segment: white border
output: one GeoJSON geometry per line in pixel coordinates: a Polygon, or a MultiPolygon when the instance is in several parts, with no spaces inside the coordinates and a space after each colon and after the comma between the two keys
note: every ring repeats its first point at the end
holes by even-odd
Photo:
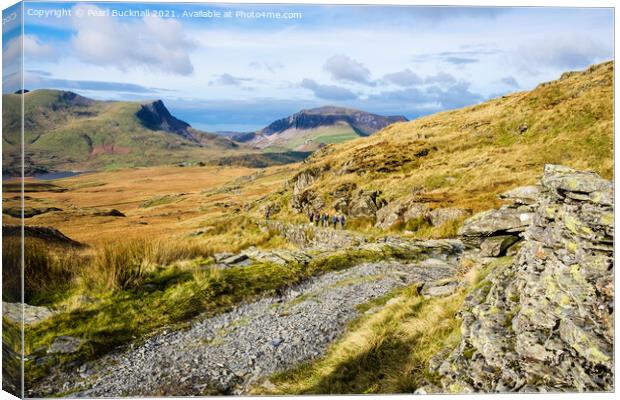
{"type": "MultiPolygon", "coordinates": [[[[184,0],[150,1],[135,1],[135,2],[148,3],[214,3],[237,4],[249,3],[290,4],[350,5],[363,5],[367,4],[386,5],[453,6],[514,7],[539,7],[543,6],[568,7],[609,7],[614,8],[614,20],[617,19],[618,13],[615,0],[592,0],[588,1],[580,0],[506,0],[500,2],[496,0],[450,0],[446,1],[436,0],[390,0],[386,1],[356,0],[264,0],[226,0],[222,1],[206,0],[184,0]]],[[[540,398],[541,394],[478,394],[474,395],[430,395],[432,399],[442,400],[446,399],[479,400],[490,399],[531,400],[540,398]]],[[[544,399],[574,399],[587,400],[610,399],[616,398],[615,393],[570,393],[566,394],[544,394],[544,399]]],[[[303,396],[309,399],[327,399],[342,400],[354,397],[362,397],[361,395],[347,396],[338,395],[336,396],[303,396]]],[[[6,8],[19,2],[14,0],[2,1],[2,9],[6,8]]],[[[413,395],[388,395],[392,399],[410,399],[413,395]]],[[[0,392],[0,400],[16,398],[5,392],[0,392]]],[[[614,31],[614,48],[617,49],[618,39],[618,33],[614,31]]],[[[615,361],[619,360],[619,346],[615,345],[615,361]]],[[[614,85],[614,93],[618,93],[620,85],[616,79],[614,85]]],[[[615,226],[619,225],[620,213],[615,213],[615,226]]],[[[106,0],[110,2],[129,3],[133,1],[121,0],[106,0]]],[[[614,119],[619,110],[617,101],[614,105],[614,119]]],[[[614,161],[614,176],[618,176],[618,166],[614,161]]],[[[362,398],[378,398],[387,396],[366,395],[362,398]]],[[[614,146],[614,160],[617,160],[618,147],[614,146]]],[[[614,388],[618,384],[616,367],[614,379],[615,383],[614,388]]],[[[618,310],[618,296],[615,296],[615,310],[618,310]]],[[[93,3],[97,1],[89,1],[77,0],[73,2],[93,3]]],[[[616,129],[614,130],[614,145],[618,137],[616,129]]],[[[615,275],[615,287],[618,288],[618,275],[615,275]]],[[[46,2],[68,2],[61,0],[49,0],[46,2]]],[[[284,396],[281,398],[295,398],[292,396],[284,396]]],[[[152,399],[172,399],[156,397],[152,399]]],[[[0,76],[2,71],[2,67],[0,62],[0,76]]],[[[245,398],[248,396],[242,396],[238,398],[245,398]]],[[[2,103],[0,98],[0,109],[2,103]]]]}

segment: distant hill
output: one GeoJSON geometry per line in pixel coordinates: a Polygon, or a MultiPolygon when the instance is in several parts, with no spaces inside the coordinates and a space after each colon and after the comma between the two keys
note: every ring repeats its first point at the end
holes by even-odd
{"type": "Polygon", "coordinates": [[[235,154],[241,146],[227,138],[193,129],[189,124],[172,116],[161,100],[146,102],[114,102],[93,100],[68,91],[48,90],[36,90],[21,94],[3,94],[3,143],[4,149],[3,166],[10,171],[12,162],[19,157],[20,135],[20,103],[23,95],[25,110],[24,121],[25,156],[28,170],[40,172],[46,170],[86,170],[116,167],[145,166],[195,160],[201,160],[235,154]]]}
{"type": "Polygon", "coordinates": [[[393,123],[408,121],[404,116],[385,116],[373,114],[358,110],[332,106],[326,106],[318,108],[303,110],[290,116],[275,121],[258,132],[229,135],[234,140],[247,143],[255,147],[263,149],[309,151],[314,150],[326,144],[338,143],[361,137],[368,136],[393,123]]]}

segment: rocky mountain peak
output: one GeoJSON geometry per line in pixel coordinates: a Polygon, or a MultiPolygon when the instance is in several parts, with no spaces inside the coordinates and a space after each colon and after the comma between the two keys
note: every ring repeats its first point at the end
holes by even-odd
{"type": "Polygon", "coordinates": [[[197,141],[189,131],[191,127],[189,124],[172,116],[164,104],[162,100],[157,100],[152,102],[142,104],[136,115],[136,116],[145,127],[154,130],[159,130],[178,135],[188,140],[197,141]]]}

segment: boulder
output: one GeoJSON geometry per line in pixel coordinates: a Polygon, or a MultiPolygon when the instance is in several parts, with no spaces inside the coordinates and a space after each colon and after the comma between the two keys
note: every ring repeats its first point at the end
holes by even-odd
{"type": "Polygon", "coordinates": [[[325,168],[314,167],[303,170],[296,175],[288,182],[288,185],[292,185],[293,189],[291,200],[291,207],[298,212],[317,211],[324,207],[324,204],[314,191],[310,190],[309,188],[314,182],[320,178],[325,168]]]}
{"type": "Polygon", "coordinates": [[[389,229],[400,223],[405,223],[420,218],[428,218],[430,209],[427,204],[408,200],[410,201],[396,201],[389,203],[381,208],[376,213],[376,220],[375,227],[385,230],[389,229]]]}
{"type": "Polygon", "coordinates": [[[292,196],[291,201],[291,207],[299,212],[306,213],[310,211],[315,212],[319,212],[319,210],[323,209],[325,205],[324,201],[312,190],[308,189],[301,192],[292,196]]]}
{"type": "Polygon", "coordinates": [[[368,190],[360,189],[351,200],[347,214],[352,217],[364,217],[375,218],[378,210],[387,204],[386,200],[380,199],[381,192],[376,190],[368,190]]]}
{"type": "Polygon", "coordinates": [[[437,208],[430,211],[428,215],[430,221],[433,226],[439,226],[447,222],[466,217],[471,215],[471,211],[466,209],[449,207],[447,208],[437,208]]]}
{"type": "Polygon", "coordinates": [[[223,259],[220,262],[227,265],[232,265],[239,264],[245,261],[249,258],[246,254],[241,253],[239,254],[233,255],[223,259]]]}
{"type": "Polygon", "coordinates": [[[48,354],[52,354],[59,353],[66,354],[73,353],[77,352],[83,343],[84,340],[70,336],[58,336],[54,341],[47,351],[48,354]]]}
{"type": "Polygon", "coordinates": [[[309,168],[299,172],[291,181],[293,186],[293,195],[296,195],[302,192],[311,185],[321,176],[322,172],[321,168],[313,167],[314,168],[309,168]]]}
{"type": "Polygon", "coordinates": [[[332,203],[332,208],[339,212],[346,213],[348,209],[351,199],[353,191],[357,188],[357,185],[354,183],[345,182],[347,183],[340,184],[334,191],[330,192],[330,196],[334,199],[332,203]]]}
{"type": "Polygon", "coordinates": [[[518,187],[505,192],[499,195],[499,198],[511,201],[517,204],[521,204],[530,205],[535,203],[540,193],[540,188],[537,186],[521,186],[523,187],[518,187]]]}
{"type": "Polygon", "coordinates": [[[416,202],[410,202],[407,207],[403,214],[403,222],[407,223],[408,222],[422,217],[426,218],[430,209],[426,203],[416,202]]]}
{"type": "Polygon", "coordinates": [[[214,260],[216,263],[220,263],[224,260],[235,255],[232,253],[226,252],[224,253],[217,253],[213,255],[214,260]]]}
{"type": "Polygon", "coordinates": [[[48,318],[55,314],[49,307],[34,306],[24,303],[18,303],[2,302],[2,311],[3,317],[16,324],[21,324],[22,312],[23,310],[23,318],[24,324],[33,324],[48,318]]]}
{"type": "Polygon", "coordinates": [[[375,227],[383,230],[387,230],[395,226],[403,221],[402,214],[403,216],[404,207],[400,201],[396,201],[391,203],[390,203],[376,212],[376,220],[375,227]]]}
{"type": "MultiPolygon", "coordinates": [[[[542,179],[542,184],[544,188],[556,194],[560,197],[572,197],[566,193],[591,195],[589,194],[608,192],[613,190],[613,184],[597,175],[596,173],[592,172],[577,171],[571,168],[559,165],[548,164],[545,167],[544,175],[542,179]]],[[[584,200],[590,196],[577,198],[577,200],[584,200]]]]}
{"type": "Polygon", "coordinates": [[[464,236],[488,236],[507,233],[514,233],[523,232],[532,222],[533,213],[529,212],[525,212],[515,208],[501,207],[503,208],[489,210],[476,214],[465,221],[458,234],[464,236]]]}
{"type": "Polygon", "coordinates": [[[442,281],[438,282],[434,282],[427,284],[425,284],[420,293],[425,297],[443,297],[451,295],[456,292],[459,287],[459,283],[455,281],[442,281]]]}
{"type": "Polygon", "coordinates": [[[480,246],[480,255],[487,257],[497,257],[502,256],[506,254],[506,250],[520,239],[518,236],[512,235],[501,235],[489,237],[483,240],[480,246]]]}

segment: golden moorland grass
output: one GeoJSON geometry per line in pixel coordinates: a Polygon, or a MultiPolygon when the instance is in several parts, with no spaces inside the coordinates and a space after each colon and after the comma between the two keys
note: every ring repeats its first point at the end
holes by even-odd
{"type": "MultiPolygon", "coordinates": [[[[23,221],[28,225],[53,226],[72,239],[94,246],[102,245],[109,242],[116,243],[132,238],[164,238],[168,240],[199,242],[201,237],[188,237],[188,235],[209,225],[209,220],[242,215],[242,208],[244,204],[258,199],[279,189],[296,166],[273,167],[262,170],[237,167],[188,167],[166,166],[91,173],[55,181],[51,191],[27,192],[25,207],[56,207],[63,211],[41,214],[23,221]],[[95,212],[116,209],[127,217],[97,216],[95,212]],[[241,179],[243,184],[235,184],[236,179],[241,179]],[[59,187],[67,190],[58,191],[59,187]]],[[[4,191],[4,207],[17,206],[19,200],[14,193],[4,191]]],[[[19,224],[19,219],[4,214],[4,223],[19,224]]],[[[28,182],[29,186],[40,186],[38,182],[28,182]]]]}
{"type": "MultiPolygon", "coordinates": [[[[303,168],[317,168],[324,171],[319,179],[307,188],[327,200],[328,207],[333,198],[330,193],[339,187],[354,184],[359,188],[381,190],[386,201],[407,198],[417,199],[438,207],[462,207],[478,211],[498,206],[497,194],[516,186],[534,184],[542,174],[543,166],[548,163],[562,164],[583,170],[593,170],[610,180],[613,173],[613,61],[593,66],[584,71],[563,74],[558,80],[542,84],[531,91],[514,93],[473,106],[420,118],[409,122],[395,123],[369,137],[326,147],[316,152],[304,163],[303,168]]],[[[280,195],[274,195],[272,200],[277,201],[280,195]]]]}

